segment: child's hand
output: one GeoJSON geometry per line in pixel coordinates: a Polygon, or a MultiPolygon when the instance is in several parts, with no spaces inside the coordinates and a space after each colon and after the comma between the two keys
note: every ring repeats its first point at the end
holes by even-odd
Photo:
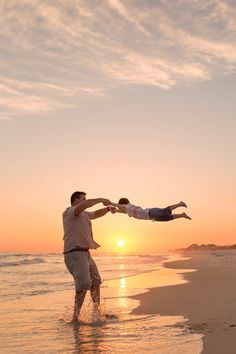
{"type": "Polygon", "coordinates": [[[119,211],[118,210],[118,209],[112,206],[110,206],[108,207],[111,213],[114,214],[119,211]]]}

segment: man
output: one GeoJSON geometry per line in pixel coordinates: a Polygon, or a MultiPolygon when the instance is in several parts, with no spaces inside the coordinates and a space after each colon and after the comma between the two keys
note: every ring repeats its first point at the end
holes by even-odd
{"type": "Polygon", "coordinates": [[[90,249],[96,249],[101,246],[93,240],[91,220],[104,216],[110,211],[115,212],[115,208],[111,206],[107,207],[112,203],[108,199],[104,198],[90,199],[86,200],[86,192],[75,191],[71,196],[71,206],[66,209],[63,213],[64,241],[64,260],[67,268],[74,278],[75,286],[75,302],[72,322],[77,322],[85,297],[87,290],[90,290],[92,300],[97,310],[100,303],[100,289],[101,279],[96,265],[89,252],[90,249]],[[88,212],[87,209],[99,203],[101,203],[106,207],[92,212],[88,212]]]}
{"type": "Polygon", "coordinates": [[[172,211],[177,208],[182,207],[187,207],[186,203],[182,201],[177,204],[171,205],[165,208],[149,208],[143,209],[142,207],[131,204],[127,198],[120,198],[118,204],[114,203],[110,204],[113,206],[117,208],[120,213],[124,213],[128,215],[129,217],[133,217],[137,219],[147,220],[160,221],[168,221],[173,220],[179,218],[185,218],[191,220],[191,218],[184,212],[185,213],[176,214],[172,214],[172,211]]]}

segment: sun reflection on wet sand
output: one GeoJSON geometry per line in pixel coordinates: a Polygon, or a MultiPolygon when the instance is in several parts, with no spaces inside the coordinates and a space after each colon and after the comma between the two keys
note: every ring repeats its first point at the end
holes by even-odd
{"type": "Polygon", "coordinates": [[[126,278],[121,278],[119,284],[120,282],[119,289],[119,295],[118,299],[120,308],[122,309],[127,308],[128,303],[127,298],[127,293],[126,278]]]}

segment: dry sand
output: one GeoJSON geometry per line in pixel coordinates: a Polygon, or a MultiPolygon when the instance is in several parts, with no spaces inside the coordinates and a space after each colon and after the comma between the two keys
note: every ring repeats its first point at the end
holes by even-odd
{"type": "Polygon", "coordinates": [[[195,269],[198,271],[184,274],[184,278],[190,282],[181,285],[167,286],[150,289],[148,293],[135,296],[133,297],[141,301],[140,306],[133,311],[137,314],[181,315],[189,319],[187,324],[197,332],[204,335],[203,342],[203,354],[236,354],[236,251],[195,251],[193,252],[183,252],[183,256],[192,258],[188,260],[165,263],[165,267],[179,269],[195,269]]]}

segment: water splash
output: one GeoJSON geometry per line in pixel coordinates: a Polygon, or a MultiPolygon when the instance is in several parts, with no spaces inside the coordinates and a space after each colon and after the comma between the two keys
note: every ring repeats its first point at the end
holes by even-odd
{"type": "Polygon", "coordinates": [[[118,315],[115,314],[111,311],[106,311],[106,305],[105,300],[102,301],[100,305],[95,304],[90,300],[91,301],[87,301],[83,304],[79,317],[78,322],[73,322],[73,315],[74,309],[72,305],[68,306],[65,306],[65,310],[63,314],[58,320],[62,320],[66,323],[70,324],[74,324],[88,326],[100,326],[106,324],[107,320],[111,320],[118,319],[118,315]]]}

